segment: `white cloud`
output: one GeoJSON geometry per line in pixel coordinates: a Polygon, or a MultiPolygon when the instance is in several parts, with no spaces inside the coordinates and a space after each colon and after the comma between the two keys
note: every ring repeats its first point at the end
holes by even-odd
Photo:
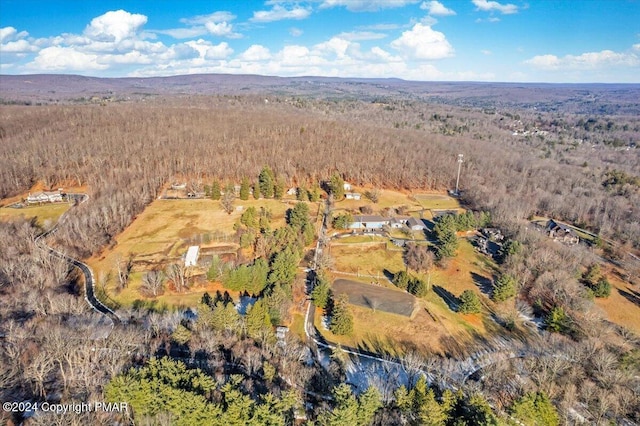
{"type": "Polygon", "coordinates": [[[240,38],[241,35],[233,32],[233,26],[227,22],[225,21],[219,23],[211,22],[206,22],[205,27],[210,34],[221,37],[236,38],[240,38]]]}
{"type": "Polygon", "coordinates": [[[109,66],[98,61],[98,55],[81,52],[72,47],[51,46],[41,50],[33,62],[27,65],[27,68],[37,71],[87,71],[106,70],[109,66]]]}
{"type": "Polygon", "coordinates": [[[180,22],[189,25],[202,25],[211,22],[215,23],[232,21],[237,17],[230,12],[226,11],[218,11],[213,13],[205,15],[199,15],[187,18],[180,19],[180,22]]]}
{"type": "Polygon", "coordinates": [[[419,60],[431,60],[440,59],[453,56],[454,50],[443,33],[434,30],[429,26],[418,23],[410,30],[406,31],[397,39],[392,42],[391,46],[402,53],[409,58],[419,60]]]}
{"type": "Polygon", "coordinates": [[[34,46],[25,39],[19,39],[21,40],[11,41],[0,45],[0,51],[3,53],[18,53],[16,54],[36,52],[39,49],[35,46],[34,46]]]}
{"type": "Polygon", "coordinates": [[[17,32],[17,30],[13,27],[9,26],[9,27],[0,28],[0,43],[2,43],[6,40],[8,40],[14,36],[17,32]]]}
{"type": "Polygon", "coordinates": [[[455,11],[444,6],[443,4],[436,0],[426,1],[421,4],[420,8],[424,10],[428,10],[428,14],[435,16],[447,16],[456,15],[455,11]]]}
{"type": "Polygon", "coordinates": [[[484,0],[472,0],[472,3],[476,6],[477,10],[488,12],[499,12],[502,14],[514,14],[518,12],[518,6],[511,4],[502,4],[496,1],[484,0]]]}
{"type": "Polygon", "coordinates": [[[110,11],[98,17],[94,18],[91,22],[85,29],[84,33],[89,37],[96,40],[105,41],[113,41],[118,42],[126,38],[132,37],[137,31],[141,27],[147,22],[147,16],[139,14],[132,14],[123,10],[110,11]]]}
{"type": "Polygon", "coordinates": [[[188,28],[179,28],[164,30],[155,30],[155,32],[161,34],[165,34],[177,39],[183,39],[199,37],[207,34],[209,32],[205,26],[195,26],[188,28]]]}
{"type": "Polygon", "coordinates": [[[239,55],[239,59],[247,61],[263,61],[267,60],[271,58],[271,53],[269,49],[261,45],[251,45],[248,49],[239,55]]]}
{"type": "Polygon", "coordinates": [[[601,68],[624,67],[636,67],[640,66],[640,58],[634,53],[628,53],[616,52],[609,50],[604,50],[599,52],[589,52],[578,55],[567,55],[563,57],[559,57],[551,54],[539,55],[525,61],[524,63],[539,69],[549,71],[576,70],[591,70],[601,68]]]}
{"type": "Polygon", "coordinates": [[[485,50],[481,50],[481,53],[485,55],[492,55],[492,51],[484,49],[485,50]]]}
{"type": "Polygon", "coordinates": [[[256,22],[270,22],[288,19],[293,19],[297,20],[306,19],[311,13],[311,9],[297,6],[290,9],[284,7],[277,4],[270,10],[264,11],[254,11],[253,16],[249,21],[256,22]]]}
{"type": "Polygon", "coordinates": [[[295,27],[291,27],[288,33],[294,37],[298,37],[302,35],[303,34],[303,30],[300,29],[295,27]]]}
{"type": "Polygon", "coordinates": [[[377,32],[365,31],[355,31],[351,32],[344,32],[339,34],[338,37],[346,40],[355,41],[374,40],[381,39],[387,37],[387,34],[377,32]]]}
{"type": "Polygon", "coordinates": [[[188,46],[189,46],[198,52],[201,59],[223,59],[228,57],[233,53],[233,49],[229,47],[228,43],[224,42],[215,45],[208,41],[201,39],[194,41],[193,40],[183,43],[188,46]]]}
{"type": "Polygon", "coordinates": [[[418,3],[421,0],[325,0],[320,4],[320,8],[329,8],[343,6],[348,10],[354,12],[368,12],[377,11],[383,9],[403,7],[407,5],[418,3]]]}
{"type": "Polygon", "coordinates": [[[633,50],[640,51],[640,44],[634,44],[632,47],[633,50]]]}

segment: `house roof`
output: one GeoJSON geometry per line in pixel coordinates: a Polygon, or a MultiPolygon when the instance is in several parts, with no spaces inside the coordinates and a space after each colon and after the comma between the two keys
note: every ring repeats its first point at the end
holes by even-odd
{"type": "Polygon", "coordinates": [[[574,229],[565,224],[557,222],[552,219],[550,219],[547,224],[547,229],[551,230],[558,229],[570,234],[573,236],[577,236],[577,234],[574,229]]]}
{"type": "Polygon", "coordinates": [[[423,222],[420,220],[413,217],[411,217],[407,219],[407,226],[411,227],[415,226],[419,226],[423,227],[425,226],[423,222]]]}

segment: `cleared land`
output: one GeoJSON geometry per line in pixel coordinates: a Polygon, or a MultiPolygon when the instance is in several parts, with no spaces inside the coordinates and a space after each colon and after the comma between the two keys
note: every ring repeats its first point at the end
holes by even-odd
{"type": "MultiPolygon", "coordinates": [[[[273,200],[236,200],[235,205],[243,207],[242,211],[236,210],[230,214],[224,212],[219,202],[207,199],[190,199],[186,200],[155,200],[138,216],[128,228],[116,237],[116,244],[88,260],[88,264],[93,268],[97,278],[110,276],[105,287],[106,293],[119,304],[129,306],[137,300],[147,300],[138,291],[144,271],[157,267],[162,268],[167,262],[180,262],[189,245],[199,245],[201,249],[201,259],[213,254],[226,255],[235,255],[239,248],[235,242],[233,226],[239,219],[243,211],[252,206],[258,210],[262,207],[269,209],[272,215],[271,225],[273,229],[285,225],[285,211],[293,206],[292,202],[273,200]],[[127,260],[131,255],[134,266],[129,285],[121,291],[116,292],[115,274],[117,260],[127,260]]],[[[225,290],[203,280],[197,280],[187,292],[179,293],[168,291],[158,298],[159,303],[165,303],[171,306],[192,306],[205,291],[225,290]]],[[[310,210],[313,215],[317,212],[317,205],[312,203],[310,210]]],[[[204,273],[203,269],[195,272],[204,273]]]]}
{"type": "Polygon", "coordinates": [[[69,203],[64,202],[62,203],[54,203],[30,206],[26,206],[21,208],[5,207],[0,207],[0,220],[7,221],[22,218],[27,220],[36,219],[37,224],[45,228],[53,227],[63,213],[65,213],[70,207],[69,203]]]}
{"type": "Polygon", "coordinates": [[[367,284],[355,281],[343,279],[336,279],[331,287],[335,294],[347,294],[351,304],[369,308],[378,311],[378,310],[408,317],[412,317],[415,313],[418,306],[416,298],[408,293],[371,284],[367,284]]]}

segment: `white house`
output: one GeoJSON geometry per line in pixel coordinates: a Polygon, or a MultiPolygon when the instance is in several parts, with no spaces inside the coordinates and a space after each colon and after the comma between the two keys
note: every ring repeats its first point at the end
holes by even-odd
{"type": "Polygon", "coordinates": [[[197,264],[198,259],[199,255],[199,246],[190,246],[186,254],[185,259],[185,267],[196,266],[197,264]]]}
{"type": "Polygon", "coordinates": [[[349,192],[345,194],[346,199],[360,200],[361,198],[361,194],[359,193],[355,193],[349,192]]]}
{"type": "Polygon", "coordinates": [[[62,202],[62,192],[58,191],[56,192],[40,192],[33,194],[29,194],[26,201],[31,204],[38,203],[45,203],[62,202]]]}
{"type": "Polygon", "coordinates": [[[350,183],[344,182],[343,187],[344,191],[351,191],[352,189],[352,185],[350,183]]]}

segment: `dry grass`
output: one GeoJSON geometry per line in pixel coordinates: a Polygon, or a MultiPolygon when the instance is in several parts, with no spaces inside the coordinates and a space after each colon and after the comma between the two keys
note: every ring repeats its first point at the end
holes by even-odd
{"type": "Polygon", "coordinates": [[[443,209],[457,209],[461,207],[458,200],[447,195],[439,193],[418,193],[413,195],[413,198],[418,202],[420,206],[426,209],[434,209],[438,210],[443,209]]]}
{"type": "MultiPolygon", "coordinates": [[[[238,247],[230,236],[234,233],[233,226],[239,219],[243,212],[235,211],[230,215],[223,211],[218,200],[155,200],[137,217],[129,227],[116,237],[116,245],[87,260],[98,276],[114,272],[117,259],[126,259],[132,254],[134,262],[134,271],[139,275],[133,274],[129,287],[116,294],[115,289],[115,281],[111,280],[107,286],[107,293],[121,305],[130,305],[134,300],[143,298],[138,291],[141,281],[141,273],[152,265],[160,266],[169,262],[179,260],[194,238],[203,237],[198,242],[202,249],[236,251],[238,247]]],[[[272,228],[284,226],[286,210],[293,205],[275,200],[237,200],[235,206],[267,208],[272,212],[272,228]]],[[[208,284],[202,288],[196,288],[189,294],[168,292],[157,299],[171,306],[183,305],[187,306],[194,305],[205,291],[216,290],[208,284]]],[[[318,209],[313,204],[310,209],[313,215],[318,209]]]]}
{"type": "Polygon", "coordinates": [[[404,268],[404,262],[402,258],[402,251],[393,251],[385,249],[387,245],[385,241],[348,245],[335,245],[333,243],[330,247],[330,253],[335,263],[335,269],[342,272],[353,273],[357,273],[384,277],[385,270],[395,273],[404,268]]]}
{"type": "Polygon", "coordinates": [[[634,331],[636,333],[640,334],[640,289],[620,279],[614,271],[608,271],[607,277],[612,286],[611,295],[607,298],[595,298],[595,304],[602,309],[603,309],[610,321],[634,331]]]}
{"type": "Polygon", "coordinates": [[[0,207],[0,221],[8,221],[20,218],[27,220],[36,219],[37,224],[46,229],[53,227],[63,213],[65,213],[70,207],[69,203],[63,203],[46,204],[30,206],[22,208],[0,207]]]}

